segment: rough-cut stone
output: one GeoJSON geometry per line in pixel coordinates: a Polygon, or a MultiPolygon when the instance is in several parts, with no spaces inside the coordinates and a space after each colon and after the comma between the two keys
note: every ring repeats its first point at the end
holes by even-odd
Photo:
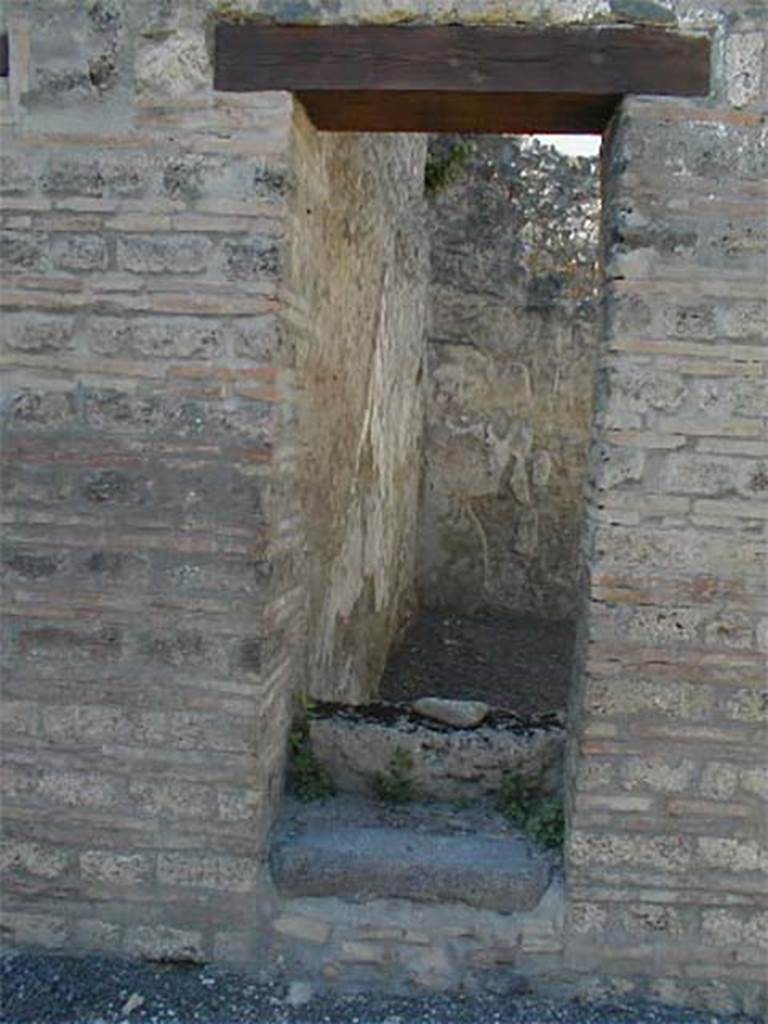
{"type": "Polygon", "coordinates": [[[350,707],[339,713],[320,716],[316,713],[310,720],[310,736],[314,754],[328,769],[341,790],[371,794],[374,776],[386,776],[399,752],[409,764],[408,773],[419,795],[444,800],[472,799],[497,792],[505,770],[523,774],[546,795],[560,792],[565,732],[556,715],[526,721],[498,711],[484,724],[467,728],[448,726],[409,712],[407,707],[395,705],[372,705],[370,709],[350,707]]]}
{"type": "Polygon", "coordinates": [[[430,697],[417,699],[412,705],[413,710],[421,716],[459,728],[471,728],[480,724],[487,717],[491,707],[482,701],[462,700],[453,700],[430,697]]]}
{"type": "Polygon", "coordinates": [[[163,40],[147,44],[139,51],[136,63],[136,75],[140,93],[152,96],[156,99],[160,97],[178,99],[195,93],[210,81],[210,65],[205,41],[198,33],[178,32],[163,40]]]}

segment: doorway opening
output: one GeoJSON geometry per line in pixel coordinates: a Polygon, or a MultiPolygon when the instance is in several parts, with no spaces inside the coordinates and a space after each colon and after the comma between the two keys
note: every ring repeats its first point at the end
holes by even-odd
{"type": "Polygon", "coordinates": [[[429,318],[426,343],[425,422],[416,568],[419,615],[388,661],[379,692],[386,700],[410,700],[424,696],[477,700],[521,714],[565,713],[579,598],[579,552],[586,494],[598,323],[599,136],[534,137],[493,135],[440,136],[430,139],[426,177],[427,227],[430,245],[429,318]]]}
{"type": "Polygon", "coordinates": [[[236,24],[218,32],[217,85],[228,90],[285,89],[295,95],[291,208],[282,290],[285,359],[298,384],[287,485],[305,536],[297,578],[307,601],[293,654],[302,715],[290,738],[295,796],[321,797],[308,809],[289,799],[271,845],[272,876],[290,912],[312,914],[317,943],[331,942],[325,966],[334,978],[375,965],[391,981],[439,987],[480,984],[488,968],[548,972],[564,948],[565,887],[562,873],[564,712],[579,594],[578,566],[596,334],[596,172],[587,163],[569,178],[551,150],[506,137],[486,142],[501,148],[483,156],[474,140],[424,137],[427,132],[603,132],[626,93],[706,93],[708,45],[655,30],[488,29],[358,26],[295,29],[236,24]],[[407,663],[400,675],[385,662],[422,603],[429,615],[473,624],[468,640],[443,634],[440,676],[458,668],[458,695],[489,700],[442,701],[407,663]],[[516,711],[508,643],[529,667],[534,620],[543,648],[534,680],[518,690],[529,705],[516,711]],[[456,150],[466,158],[455,211],[451,192],[424,197],[425,184],[452,174],[425,175],[425,166],[449,168],[456,150]],[[478,694],[477,680],[489,668],[466,656],[487,651],[489,629],[502,655],[498,681],[478,694]]]}
{"type": "Polygon", "coordinates": [[[292,311],[286,329],[303,389],[301,482],[307,545],[306,686],[293,735],[288,799],[272,850],[277,885],[293,898],[395,898],[398,893],[418,902],[449,902],[457,868],[472,873],[473,909],[492,910],[498,882],[519,925],[537,931],[544,913],[553,944],[558,942],[562,905],[563,778],[566,693],[579,588],[578,555],[587,468],[596,331],[598,180],[596,157],[570,157],[543,142],[511,136],[334,135],[315,131],[298,108],[295,129],[296,190],[287,289],[292,311]],[[453,850],[444,865],[420,847],[418,871],[434,881],[417,896],[403,880],[415,867],[407,852],[424,832],[453,850]],[[507,867],[493,868],[485,853],[499,854],[507,867]]]}

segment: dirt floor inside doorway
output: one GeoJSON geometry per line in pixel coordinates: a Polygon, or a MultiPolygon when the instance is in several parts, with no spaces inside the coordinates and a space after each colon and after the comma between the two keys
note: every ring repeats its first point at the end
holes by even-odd
{"type": "Polygon", "coordinates": [[[456,699],[475,699],[525,715],[565,711],[573,658],[575,627],[571,621],[548,621],[532,617],[485,613],[469,617],[443,612],[423,611],[412,623],[399,646],[391,653],[380,684],[379,699],[392,702],[409,701],[425,695],[456,699]]]}

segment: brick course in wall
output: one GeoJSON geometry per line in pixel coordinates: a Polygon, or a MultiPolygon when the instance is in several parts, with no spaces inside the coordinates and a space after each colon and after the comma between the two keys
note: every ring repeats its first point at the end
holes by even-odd
{"type": "MultiPolygon", "coordinates": [[[[213,96],[206,38],[208,4],[7,4],[12,74],[0,83],[3,138],[2,213],[5,498],[4,923],[11,941],[53,949],[94,948],[157,958],[253,962],[279,904],[260,859],[279,796],[291,691],[305,678],[299,658],[306,605],[305,548],[292,407],[301,401],[280,324],[291,310],[281,294],[287,238],[293,108],[287,95],[213,96]]],[[[605,324],[600,352],[579,672],[571,715],[565,949],[548,933],[549,966],[574,990],[595,995],[636,993],[730,1010],[765,1010],[766,754],[765,496],[766,58],[764,16],[751,2],[670,3],[666,22],[714,36],[714,89],[703,101],[629,99],[612,125],[604,162],[605,324]]],[[[427,20],[573,22],[573,5],[531,0],[503,9],[416,1],[402,10],[427,20]]],[[[387,21],[393,17],[377,3],[345,1],[335,8],[307,6],[312,20],[387,21]]],[[[579,6],[581,23],[631,18],[631,5],[589,0],[579,6]]],[[[286,952],[297,926],[281,920],[286,952]]],[[[279,5],[243,4],[279,15],[279,5]]]]}

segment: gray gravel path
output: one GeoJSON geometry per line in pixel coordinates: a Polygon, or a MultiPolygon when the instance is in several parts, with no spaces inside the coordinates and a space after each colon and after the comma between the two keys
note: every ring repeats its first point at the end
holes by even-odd
{"type": "Polygon", "coordinates": [[[482,996],[464,997],[429,996],[409,999],[375,995],[305,999],[308,994],[297,984],[290,989],[284,982],[258,980],[253,977],[206,967],[156,967],[103,957],[74,958],[12,953],[0,957],[0,1020],[5,1024],[726,1024],[735,1018],[638,1003],[595,1004],[550,1002],[517,997],[482,996]]]}

